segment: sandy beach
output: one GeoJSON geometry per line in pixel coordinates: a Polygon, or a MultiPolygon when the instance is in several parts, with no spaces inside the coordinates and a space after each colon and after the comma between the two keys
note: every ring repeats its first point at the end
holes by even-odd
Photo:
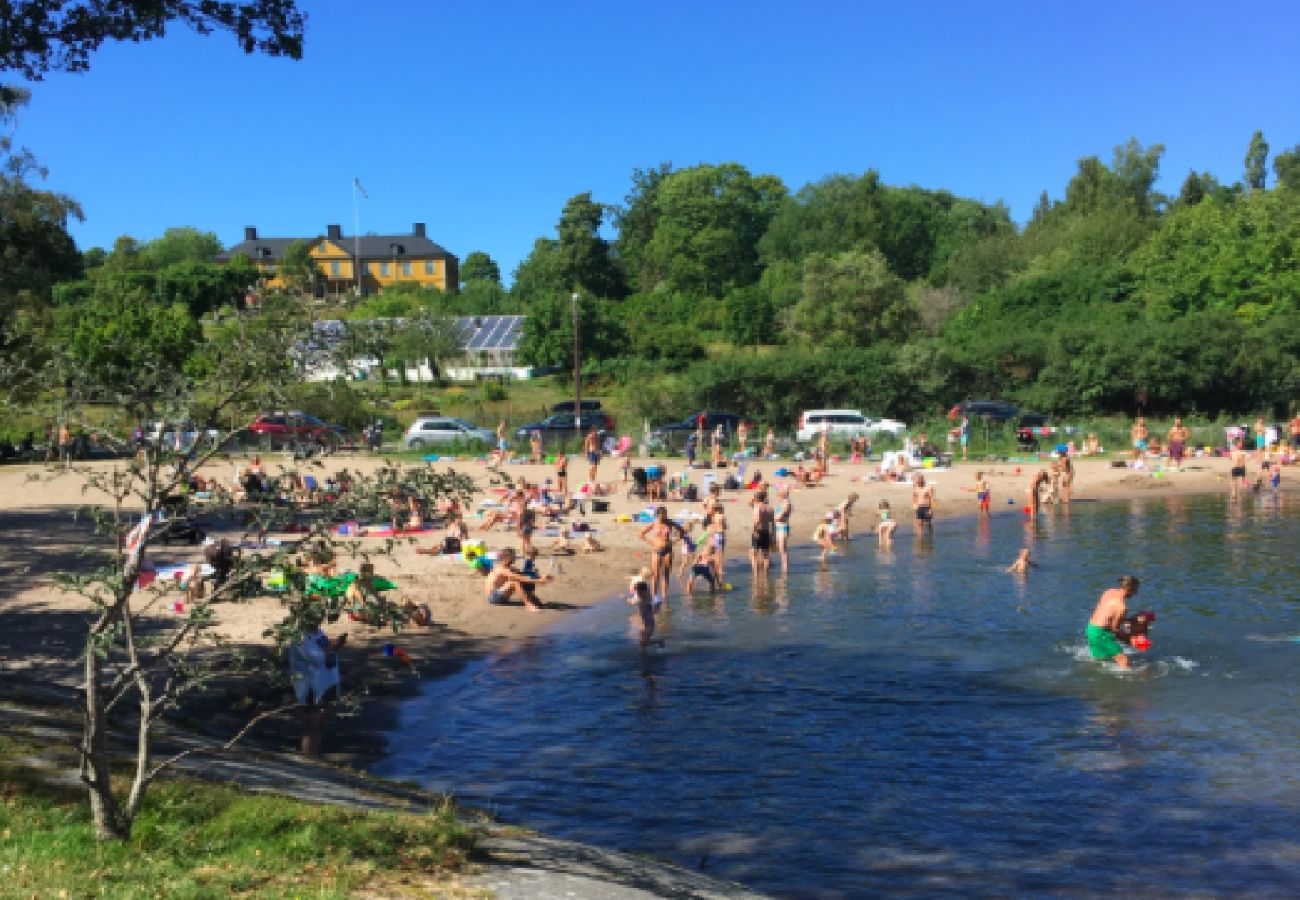
{"type": "MultiPolygon", "coordinates": [[[[459,556],[426,556],[414,550],[440,545],[441,532],[430,532],[377,561],[377,572],[396,583],[398,597],[430,605],[436,626],[410,628],[400,633],[340,620],[330,631],[350,635],[344,672],[365,673],[368,681],[409,689],[412,679],[381,651],[385,644],[398,643],[409,655],[421,677],[436,677],[476,658],[537,635],[577,610],[625,593],[629,575],[648,563],[649,549],[640,536],[644,525],[634,519],[649,503],[627,495],[618,460],[605,459],[598,480],[616,485],[607,511],[569,518],[590,524],[603,551],[551,557],[545,550],[557,539],[542,532],[535,537],[541,572],[555,577],[537,593],[552,607],[537,613],[520,605],[494,606],[485,603],[482,576],[472,571],[459,556]]],[[[83,550],[98,540],[75,510],[99,500],[76,472],[52,473],[39,465],[0,468],[0,517],[7,539],[0,553],[0,676],[17,681],[74,684],[79,671],[75,660],[87,610],[82,599],[61,589],[53,573],[84,564],[83,550]]],[[[878,501],[887,498],[899,523],[896,541],[912,540],[909,484],[874,480],[878,463],[832,462],[827,479],[818,487],[793,487],[792,551],[807,553],[822,516],[851,492],[860,495],[852,519],[853,541],[872,541],[878,501]]],[[[1110,459],[1077,459],[1074,502],[1228,491],[1228,459],[1207,457],[1189,460],[1182,471],[1115,467],[1110,459]]],[[[973,486],[980,470],[992,489],[992,515],[1023,516],[1027,485],[1047,461],[962,462],[949,469],[920,470],[935,487],[935,541],[942,541],[944,519],[979,514],[973,486]]],[[[267,597],[220,608],[219,629],[231,643],[252,648],[268,646],[262,632],[283,613],[277,599],[267,597]]],[[[747,572],[752,491],[723,490],[729,528],[727,572],[747,572]]],[[[484,462],[464,460],[422,464],[466,473],[482,490],[473,503],[497,499],[484,462]]],[[[472,513],[466,521],[490,551],[519,545],[516,534],[501,527],[480,531],[482,519],[472,513]]],[[[554,466],[510,463],[504,471],[511,478],[539,482],[554,476],[554,466]]],[[[363,456],[325,459],[325,470],[369,471],[385,461],[363,456]]],[[[150,551],[155,564],[198,559],[198,547],[157,547],[150,551]]],[[[786,461],[750,461],[749,474],[759,469],[769,484],[791,483],[774,474],[786,461]]],[[[700,511],[700,503],[666,502],[672,516],[700,511]]],[[[684,460],[658,460],[671,477],[685,471],[684,460]]],[[[230,462],[223,460],[211,468],[218,477],[229,476],[230,462]]],[[[157,616],[174,616],[170,606],[159,602],[157,616]]],[[[267,458],[270,472],[291,462],[267,458]]],[[[691,481],[700,484],[705,471],[691,470],[691,481]]],[[[587,469],[573,460],[571,477],[587,469]]],[[[681,585],[674,581],[672,596],[681,594],[681,585]]],[[[633,467],[655,461],[633,460],[633,467]]]]}

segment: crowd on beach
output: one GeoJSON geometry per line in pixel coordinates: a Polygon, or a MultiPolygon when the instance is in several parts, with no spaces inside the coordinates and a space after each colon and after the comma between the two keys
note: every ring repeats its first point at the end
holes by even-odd
{"type": "MultiPolygon", "coordinates": [[[[790,571],[791,559],[795,505],[813,507],[834,466],[844,465],[854,481],[890,483],[908,490],[910,527],[919,537],[932,535],[940,495],[920,452],[936,452],[924,437],[908,443],[915,449],[871,465],[865,439],[854,438],[843,458],[832,453],[829,434],[823,434],[798,459],[778,459],[771,431],[755,446],[743,430],[735,434],[741,451],[723,456],[721,435],[691,434],[685,444],[686,471],[673,476],[659,459],[636,467],[628,454],[609,459],[594,428],[583,444],[586,481],[571,485],[570,459],[562,452],[547,460],[536,441],[522,462],[547,467],[545,476],[508,478],[471,513],[455,498],[445,498],[432,510],[394,488],[391,532],[406,530],[433,541],[414,550],[423,555],[464,558],[481,578],[484,603],[542,612],[550,605],[541,596],[556,580],[555,568],[543,575],[538,559],[609,552],[585,520],[617,496],[649,502],[636,531],[644,556],[630,561],[628,598],[641,648],[658,647],[656,622],[670,606],[674,587],[685,595],[728,591],[729,538],[738,529],[746,534],[749,571],[755,580],[790,571]],[[507,533],[508,544],[488,551],[486,539],[507,533]],[[612,462],[615,471],[607,481],[599,478],[612,462]],[[738,493],[744,512],[731,508],[738,493]],[[758,467],[774,467],[770,479],[758,467]],[[668,503],[681,505],[670,515],[668,503]]],[[[314,480],[298,475],[273,479],[259,455],[234,469],[228,487],[210,474],[187,473],[190,489],[200,493],[230,492],[237,500],[276,495],[287,502],[307,505],[320,496],[347,493],[352,480],[346,468],[314,480]]],[[[330,639],[318,621],[292,653],[295,688],[309,713],[303,752],[319,751],[321,704],[338,690],[337,648],[346,635],[330,639]]],[[[1231,495],[1279,487],[1282,467],[1300,451],[1300,417],[1295,418],[1284,441],[1259,421],[1255,436],[1242,434],[1229,446],[1231,495]]],[[[426,625],[434,623],[429,605],[383,598],[392,587],[367,560],[342,586],[345,610],[359,623],[375,625],[397,620],[426,625]]],[[[1059,451],[1039,466],[1015,467],[1015,474],[1025,479],[1024,513],[1032,518],[1052,504],[1069,505],[1076,489],[1075,454],[1059,451]]],[[[1188,431],[1179,418],[1160,441],[1140,418],[1134,422],[1125,467],[1182,469],[1191,454],[1188,431]]],[[[860,529],[853,520],[861,494],[853,490],[829,498],[807,537],[822,565],[829,565],[860,529]]],[[[1100,633],[1113,634],[1138,583],[1135,578],[1104,594],[1089,624],[1088,641],[1094,657],[1126,665],[1125,654],[1100,633]]],[[[205,577],[219,586],[228,576],[239,550],[222,538],[204,545],[205,574],[193,569],[189,591],[201,591],[205,577]]],[[[883,552],[891,547],[901,522],[897,500],[880,497],[865,529],[883,552]]],[[[993,513],[993,487],[984,467],[957,489],[974,494],[978,516],[993,513]]],[[[515,460],[503,430],[486,467],[498,476],[506,476],[515,460]]],[[[339,578],[333,559],[303,559],[302,569],[324,586],[339,578]]],[[[1007,569],[1023,576],[1034,566],[1027,547],[1007,569]]]]}

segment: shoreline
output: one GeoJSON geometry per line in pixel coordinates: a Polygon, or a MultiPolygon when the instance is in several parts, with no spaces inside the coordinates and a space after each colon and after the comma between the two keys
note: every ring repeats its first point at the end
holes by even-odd
{"type": "MultiPolygon", "coordinates": [[[[326,758],[364,767],[388,753],[389,737],[398,725],[401,703],[417,694],[426,680],[443,679],[469,664],[515,648],[549,633],[571,612],[618,599],[626,589],[627,577],[644,565],[650,551],[639,538],[643,524],[616,521],[649,505],[643,500],[627,498],[613,459],[602,461],[601,472],[616,484],[607,512],[573,518],[590,522],[604,551],[551,558],[544,553],[552,539],[535,535],[541,572],[555,571],[556,581],[538,592],[553,608],[537,613],[515,606],[490,606],[484,601],[482,580],[457,557],[419,556],[405,543],[390,557],[377,557],[378,570],[397,583],[399,597],[430,604],[437,627],[409,627],[395,638],[391,631],[340,620],[329,633],[349,633],[349,647],[342,657],[343,679],[365,687],[359,711],[336,719],[327,733],[326,758]],[[400,644],[413,660],[414,676],[382,652],[385,644],[400,644]]],[[[43,465],[0,468],[1,527],[29,545],[16,557],[12,542],[0,555],[0,675],[21,681],[75,685],[78,624],[86,614],[79,598],[62,594],[48,576],[74,559],[84,546],[86,526],[73,524],[72,512],[92,498],[81,496],[81,480],[68,474],[49,482],[27,482],[29,473],[48,474],[43,465]]],[[[822,486],[792,489],[791,552],[816,551],[811,536],[823,513],[853,492],[860,494],[850,527],[854,541],[872,541],[878,502],[887,498],[899,524],[895,541],[910,539],[910,489],[906,484],[866,480],[875,463],[833,462],[822,486]]],[[[1109,458],[1076,460],[1076,500],[1089,501],[1227,493],[1228,459],[1207,457],[1188,460],[1184,472],[1114,468],[1109,458]]],[[[1032,474],[1048,465],[1041,462],[958,462],[950,469],[916,469],[936,485],[936,533],[941,536],[943,521],[980,515],[972,488],[976,471],[983,470],[993,492],[991,516],[1020,515],[1032,474]]],[[[221,608],[220,628],[229,641],[252,648],[266,645],[260,632],[278,617],[279,601],[266,598],[221,608]]],[[[747,571],[750,490],[722,491],[728,527],[727,569],[747,571]]],[[[208,723],[234,722],[247,706],[248,688],[241,699],[211,691],[187,716],[208,723]]],[[[493,473],[480,461],[442,460],[432,463],[411,463],[470,474],[483,491],[474,501],[493,495],[486,481],[493,473]]],[[[483,539],[490,551],[519,544],[513,531],[478,531],[478,519],[466,516],[474,539],[483,539]]],[[[525,464],[504,465],[501,474],[534,482],[554,476],[554,466],[525,464]]],[[[389,463],[385,457],[328,457],[324,466],[364,471],[389,463]]],[[[259,743],[290,747],[297,720],[260,731],[259,743]]],[[[155,560],[169,555],[181,560],[197,555],[196,547],[154,549],[155,560]]],[[[634,460],[633,466],[657,461],[672,476],[685,470],[682,459],[634,460]]],[[[699,508],[699,503],[668,501],[670,516],[699,508]]],[[[229,460],[217,460],[207,468],[220,478],[229,475],[229,460]]],[[[767,476],[785,461],[748,461],[767,476]]],[[[424,547],[441,540],[436,531],[418,541],[424,547]]],[[[690,470],[691,480],[699,485],[706,471],[690,470]]],[[[275,471],[283,461],[267,456],[268,469],[275,471]]],[[[780,577],[779,560],[773,560],[771,577],[780,577]]],[[[671,596],[682,596],[680,582],[674,581],[671,596]]],[[[1284,473],[1282,490],[1289,493],[1290,484],[1284,473]]],[[[579,475],[576,459],[569,468],[579,475]]]]}

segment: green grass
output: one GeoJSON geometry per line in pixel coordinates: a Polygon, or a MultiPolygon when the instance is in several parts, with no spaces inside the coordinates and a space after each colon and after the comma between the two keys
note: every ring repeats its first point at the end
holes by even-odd
{"type": "Polygon", "coordinates": [[[476,838],[472,828],[460,821],[451,803],[429,814],[360,811],[315,805],[271,795],[250,794],[234,788],[190,779],[173,779],[154,785],[128,842],[100,843],[94,837],[84,790],[68,785],[51,785],[14,760],[32,749],[5,738],[0,744],[0,896],[222,898],[231,896],[344,898],[359,890],[378,896],[425,896],[463,867],[476,838]]]}

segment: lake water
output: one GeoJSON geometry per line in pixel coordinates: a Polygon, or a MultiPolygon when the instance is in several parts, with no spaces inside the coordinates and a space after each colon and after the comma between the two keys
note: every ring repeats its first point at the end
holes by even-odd
{"type": "Polygon", "coordinates": [[[611,603],[573,616],[561,630],[436,684],[406,706],[394,753],[379,768],[494,810],[506,821],[594,844],[666,858],[779,895],[832,897],[896,893],[998,896],[1106,892],[1294,895],[1300,885],[1300,565],[1296,561],[1300,513],[1266,496],[1235,503],[1221,497],[1076,504],[1028,524],[1019,513],[937,524],[933,539],[915,539],[904,529],[888,553],[865,534],[824,568],[805,550],[788,576],[757,587],[734,571],[735,590],[715,598],[675,599],[661,631],[668,646],[643,660],[633,643],[628,606],[611,603]],[[1127,675],[1088,660],[1081,632],[1098,594],[1126,572],[1144,580],[1133,607],[1156,610],[1152,648],[1127,675]],[[1024,580],[1003,571],[1024,544],[1040,566],[1024,580]]]}

